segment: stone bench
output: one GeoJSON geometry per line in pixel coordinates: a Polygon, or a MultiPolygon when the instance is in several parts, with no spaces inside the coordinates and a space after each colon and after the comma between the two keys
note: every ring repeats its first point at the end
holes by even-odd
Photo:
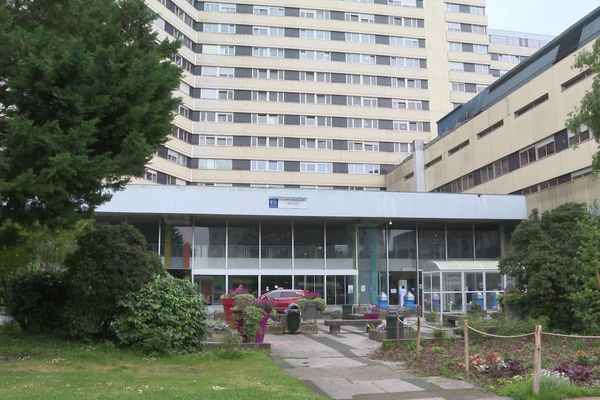
{"type": "Polygon", "coordinates": [[[381,320],[373,319],[354,319],[350,320],[325,320],[324,323],[325,326],[329,326],[329,334],[337,333],[341,333],[341,326],[350,326],[366,328],[370,324],[374,324],[379,325],[381,322],[381,320]]]}
{"type": "Polygon", "coordinates": [[[461,322],[466,318],[466,314],[444,314],[443,317],[443,322],[444,326],[453,327],[453,328],[457,326],[455,322],[461,322]]]}

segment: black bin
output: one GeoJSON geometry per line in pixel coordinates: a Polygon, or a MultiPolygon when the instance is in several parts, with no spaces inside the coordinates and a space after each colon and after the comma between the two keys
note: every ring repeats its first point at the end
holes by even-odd
{"type": "Polygon", "coordinates": [[[345,320],[350,319],[350,314],[352,314],[353,310],[353,305],[351,304],[346,304],[342,305],[342,319],[345,320]]]}
{"type": "Polygon", "coordinates": [[[284,319],[284,329],[289,333],[295,333],[299,330],[300,326],[301,318],[301,313],[298,304],[293,303],[288,306],[285,312],[284,319]]]}
{"type": "Polygon", "coordinates": [[[404,326],[403,322],[404,320],[404,316],[399,316],[396,314],[387,314],[386,319],[386,339],[404,339],[404,326]],[[398,324],[399,332],[396,331],[397,318],[401,319],[398,324]]]}

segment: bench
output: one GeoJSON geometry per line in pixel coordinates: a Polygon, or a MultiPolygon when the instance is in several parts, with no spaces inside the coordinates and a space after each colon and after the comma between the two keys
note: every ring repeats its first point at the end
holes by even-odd
{"type": "Polygon", "coordinates": [[[375,324],[379,325],[381,322],[381,320],[369,319],[354,319],[350,320],[325,320],[324,323],[325,326],[329,326],[329,334],[337,333],[341,333],[341,326],[348,326],[361,327],[366,328],[370,324],[375,324]]]}
{"type": "Polygon", "coordinates": [[[444,314],[443,317],[443,322],[444,326],[453,327],[453,328],[457,326],[456,323],[457,321],[460,322],[466,318],[466,314],[444,314]]]}

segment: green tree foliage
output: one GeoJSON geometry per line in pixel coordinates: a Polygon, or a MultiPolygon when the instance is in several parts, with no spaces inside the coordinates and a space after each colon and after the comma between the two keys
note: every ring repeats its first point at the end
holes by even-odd
{"type": "Polygon", "coordinates": [[[62,270],[65,257],[76,249],[76,236],[90,225],[90,221],[81,219],[72,229],[53,229],[36,224],[26,229],[11,222],[4,223],[0,229],[0,237],[5,236],[4,240],[0,238],[0,306],[3,304],[9,281],[14,277],[27,271],[57,271],[62,270]]]}
{"type": "Polygon", "coordinates": [[[597,214],[592,213],[579,222],[579,226],[582,232],[582,239],[575,257],[574,262],[579,273],[573,277],[577,290],[571,293],[570,298],[573,312],[584,331],[594,334],[600,334],[600,219],[597,214]]]}
{"type": "Polygon", "coordinates": [[[67,295],[65,316],[70,334],[74,336],[85,336],[101,334],[107,334],[109,326],[114,320],[118,301],[122,300],[127,294],[138,290],[151,279],[154,274],[162,272],[162,266],[156,255],[147,252],[145,238],[135,227],[125,224],[114,225],[98,224],[94,229],[90,229],[79,236],[77,240],[77,250],[68,256],[65,262],[66,267],[65,278],[70,284],[70,289],[67,295]]]}
{"type": "Polygon", "coordinates": [[[207,311],[202,298],[194,284],[187,280],[176,279],[166,274],[156,276],[138,291],[129,293],[125,299],[119,302],[121,312],[114,325],[114,329],[118,340],[122,345],[139,349],[146,352],[158,353],[173,352],[192,352],[201,349],[207,330],[206,320],[207,311]]]}
{"type": "Polygon", "coordinates": [[[60,331],[63,325],[61,313],[65,298],[66,283],[64,281],[62,272],[50,271],[36,271],[17,276],[11,281],[7,305],[8,312],[14,317],[24,331],[31,332],[39,332],[60,331]]]}
{"type": "MultiPolygon", "coordinates": [[[[574,132],[579,132],[582,125],[585,125],[596,133],[595,138],[597,142],[600,141],[600,137],[598,134],[600,131],[600,38],[595,41],[591,51],[583,51],[577,55],[574,67],[578,68],[583,71],[588,69],[594,74],[592,86],[591,90],[587,91],[580,103],[570,115],[566,122],[569,129],[574,132]]],[[[600,150],[593,156],[593,168],[596,172],[600,171],[600,150]]]]}
{"type": "Polygon", "coordinates": [[[513,250],[499,262],[501,273],[518,277],[521,283],[527,287],[522,304],[526,313],[533,318],[548,317],[552,328],[571,330],[575,328],[574,323],[575,319],[571,310],[570,295],[580,290],[576,278],[582,272],[574,261],[583,238],[583,232],[578,222],[586,217],[588,213],[584,205],[569,203],[545,213],[540,218],[535,211],[529,220],[522,222],[513,233],[512,240],[513,250]]]}
{"type": "Polygon", "coordinates": [[[141,0],[13,0],[0,2],[0,161],[0,223],[9,219],[27,228],[39,221],[42,225],[66,226],[82,213],[89,212],[110,197],[109,190],[122,188],[130,176],[141,176],[147,161],[168,133],[173,111],[179,102],[170,95],[178,85],[181,69],[168,60],[178,47],[178,42],[159,41],[151,28],[155,16],[141,0]]]}

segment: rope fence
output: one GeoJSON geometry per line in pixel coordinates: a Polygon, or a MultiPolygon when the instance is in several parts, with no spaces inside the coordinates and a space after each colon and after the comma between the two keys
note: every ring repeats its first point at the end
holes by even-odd
{"type": "MultiPolygon", "coordinates": [[[[534,367],[533,384],[533,393],[537,395],[540,391],[541,383],[542,343],[542,335],[546,335],[555,337],[579,339],[600,339],[600,336],[571,335],[548,332],[542,332],[542,325],[536,325],[534,332],[515,335],[501,335],[484,332],[468,325],[468,320],[464,318],[463,323],[464,355],[464,361],[465,371],[468,375],[470,366],[469,353],[469,331],[472,331],[480,335],[494,338],[505,339],[521,338],[534,336],[534,342],[535,346],[533,363],[534,367]]],[[[420,355],[420,350],[421,328],[423,327],[444,332],[453,331],[457,328],[444,328],[440,326],[436,326],[421,322],[421,317],[417,316],[416,323],[412,324],[404,321],[400,316],[396,316],[396,336],[399,332],[400,324],[411,329],[416,326],[416,355],[418,359],[420,355]]]]}
{"type": "Polygon", "coordinates": [[[469,330],[470,330],[484,336],[503,339],[520,338],[534,336],[534,345],[535,343],[534,357],[533,393],[537,395],[540,391],[541,383],[542,342],[542,335],[546,335],[555,337],[579,339],[600,339],[600,336],[571,335],[548,332],[542,332],[542,325],[536,325],[535,332],[516,335],[500,335],[484,332],[468,325],[467,318],[463,322],[464,356],[465,373],[469,374],[469,330]]]}

